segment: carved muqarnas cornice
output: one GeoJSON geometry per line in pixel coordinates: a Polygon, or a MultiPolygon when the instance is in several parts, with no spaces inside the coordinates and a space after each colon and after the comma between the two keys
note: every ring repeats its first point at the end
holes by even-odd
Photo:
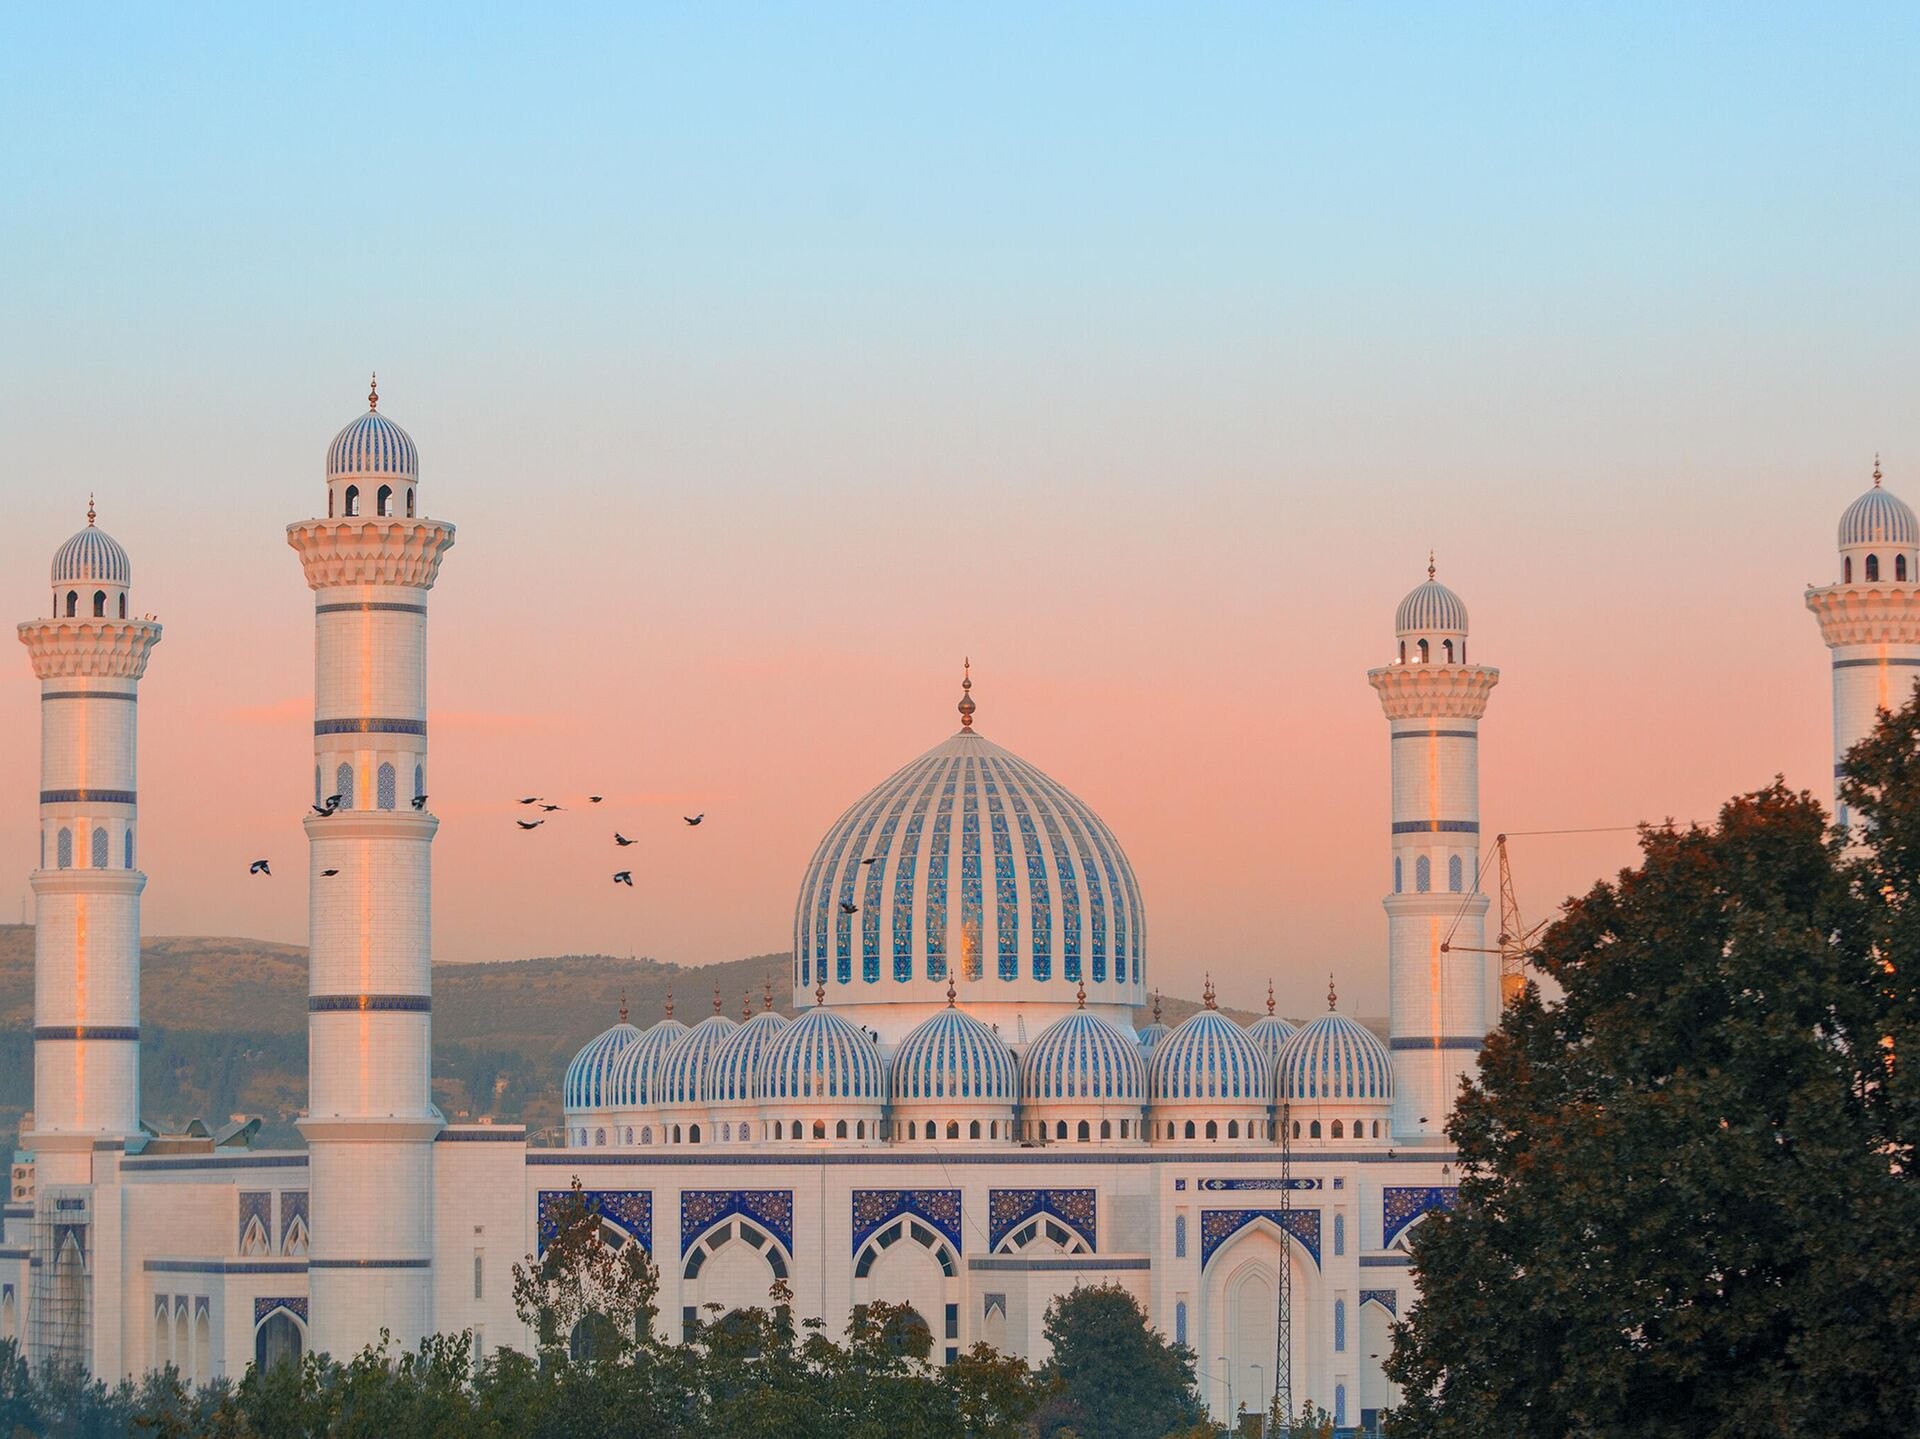
{"type": "Polygon", "coordinates": [[[1807,589],[1805,603],[1818,620],[1824,642],[1830,647],[1876,644],[1920,644],[1920,586],[1899,585],[1887,586],[1843,585],[1807,589]]]}
{"type": "Polygon", "coordinates": [[[1491,689],[1499,682],[1499,670],[1481,666],[1409,663],[1378,668],[1368,672],[1369,681],[1379,694],[1388,719],[1438,717],[1479,719],[1484,712],[1491,689]]]}
{"type": "Polygon", "coordinates": [[[145,620],[83,619],[47,619],[20,623],[17,634],[28,648],[36,676],[42,679],[57,677],[84,677],[138,679],[143,675],[152,647],[161,639],[162,625],[145,620]]]}
{"type": "Polygon", "coordinates": [[[353,585],[394,585],[428,590],[435,582],[442,555],[454,544],[455,526],[438,520],[358,518],[338,520],[309,520],[288,526],[288,542],[300,555],[308,584],[313,590],[353,585]]]}

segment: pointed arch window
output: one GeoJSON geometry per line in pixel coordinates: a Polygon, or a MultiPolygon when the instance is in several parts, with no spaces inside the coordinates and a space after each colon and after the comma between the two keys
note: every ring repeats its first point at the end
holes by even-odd
{"type": "Polygon", "coordinates": [[[1336,1299],[1334,1311],[1334,1348],[1336,1352],[1346,1352],[1346,1307],[1344,1299],[1336,1299]]]}
{"type": "Polygon", "coordinates": [[[66,617],[77,617],[78,592],[70,590],[66,597],[66,617]]]}
{"type": "Polygon", "coordinates": [[[1183,1345],[1187,1343],[1188,1319],[1188,1307],[1185,1300],[1176,1301],[1175,1312],[1175,1334],[1176,1342],[1183,1345]]]}
{"type": "Polygon", "coordinates": [[[106,618],[106,603],[107,597],[104,590],[97,590],[93,598],[93,617],[106,618]]]}
{"type": "Polygon", "coordinates": [[[1395,856],[1393,863],[1393,889],[1395,893],[1403,893],[1403,862],[1401,857],[1395,856]]]}
{"type": "Polygon", "coordinates": [[[1449,856],[1448,869],[1449,892],[1458,893],[1463,891],[1464,878],[1462,857],[1458,855],[1449,856]]]}
{"type": "Polygon", "coordinates": [[[1843,583],[1851,583],[1853,578],[1853,569],[1851,556],[1843,557],[1843,583]]]}
{"type": "MultiPolygon", "coordinates": [[[[1333,1251],[1336,1256],[1344,1255],[1346,1243],[1346,1227],[1344,1213],[1336,1213],[1334,1217],[1333,1232],[1333,1251]]],[[[1360,1126],[1357,1120],[1354,1127],[1355,1137],[1359,1137],[1360,1126]]]]}
{"type": "Polygon", "coordinates": [[[1865,578],[1868,583],[1876,582],[1880,579],[1879,570],[1879,563],[1877,554],[1870,554],[1866,557],[1865,566],[1865,578]]]}
{"type": "Polygon", "coordinates": [[[1418,641],[1417,646],[1418,662],[1423,664],[1429,662],[1430,649],[1428,640],[1423,638],[1418,641]]]}
{"type": "Polygon", "coordinates": [[[1443,641],[1443,653],[1445,663],[1452,664],[1454,659],[1454,647],[1452,639],[1447,639],[1443,641]]]}
{"type": "Polygon", "coordinates": [[[346,490],[344,496],[344,517],[359,517],[359,487],[349,485],[346,490]]]}
{"type": "Polygon", "coordinates": [[[1431,870],[1431,861],[1428,856],[1422,855],[1416,858],[1415,867],[1415,891],[1421,893],[1430,892],[1432,887],[1431,870]]]}
{"type": "Polygon", "coordinates": [[[108,866],[109,844],[108,833],[104,827],[97,827],[92,831],[90,861],[93,868],[104,869],[108,866]]]}
{"type": "Polygon", "coordinates": [[[406,493],[406,517],[411,518],[415,517],[415,491],[413,487],[409,486],[406,493]]]}
{"type": "Polygon", "coordinates": [[[350,763],[341,763],[337,768],[335,774],[335,792],[341,796],[339,806],[343,810],[354,808],[354,779],[353,768],[350,763]]]}
{"type": "Polygon", "coordinates": [[[1174,1227],[1175,1258],[1185,1258],[1187,1254],[1187,1219],[1185,1214],[1179,1214],[1175,1216],[1174,1227]]]}
{"type": "Polygon", "coordinates": [[[130,825],[124,834],[124,867],[130,870],[134,867],[134,835],[130,825]]]}
{"type": "Polygon", "coordinates": [[[118,617],[124,621],[128,616],[128,601],[126,593],[122,592],[119,597],[119,601],[118,605],[119,613],[118,617]]]}
{"type": "Polygon", "coordinates": [[[1908,568],[1906,556],[1902,554],[1895,557],[1895,581],[1904,581],[1908,579],[1908,568]]]}
{"type": "Polygon", "coordinates": [[[395,768],[391,763],[383,763],[378,767],[376,784],[377,794],[377,807],[381,810],[394,810],[397,804],[397,780],[395,768]]]}
{"type": "Polygon", "coordinates": [[[393,491],[390,486],[382,485],[377,492],[376,499],[376,511],[378,516],[389,517],[392,513],[393,491]]]}
{"type": "Polygon", "coordinates": [[[63,827],[58,833],[56,843],[56,866],[62,870],[73,866],[73,836],[71,830],[63,827]]]}

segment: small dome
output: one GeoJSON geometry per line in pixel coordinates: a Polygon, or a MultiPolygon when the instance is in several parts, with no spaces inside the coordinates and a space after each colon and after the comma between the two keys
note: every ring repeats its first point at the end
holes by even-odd
{"type": "Polygon", "coordinates": [[[1272,1012],[1247,1025],[1246,1033],[1260,1051],[1265,1062],[1268,1074],[1272,1076],[1276,1071],[1280,1055],[1286,1044],[1297,1032],[1296,1027],[1272,1012]]]}
{"type": "Polygon", "coordinates": [[[833,1011],[818,1005],[805,1011],[775,1034],[762,1053],[757,1097],[764,1102],[795,1100],[830,1100],[877,1107],[886,1101],[886,1070],[872,1038],[833,1011]]]}
{"type": "Polygon", "coordinates": [[[371,408],[336,434],[327,451],[326,478],[389,478],[412,481],[418,478],[417,450],[410,436],[397,424],[371,408]]]}
{"type": "Polygon", "coordinates": [[[1838,543],[1841,548],[1867,544],[1882,543],[1903,547],[1912,547],[1920,543],[1920,526],[1912,509],[1891,493],[1881,488],[1876,485],[1856,499],[1843,514],[1838,529],[1838,543]]]}
{"type": "Polygon", "coordinates": [[[122,587],[130,585],[130,563],[126,552],[118,542],[90,521],[88,526],[74,535],[61,546],[54,556],[51,571],[53,584],[107,584],[122,587]]]}
{"type": "Polygon", "coordinates": [[[721,1042],[714,1054],[704,1076],[705,1102],[712,1104],[750,1103],[754,1101],[760,1062],[767,1044],[788,1022],[787,1017],[767,1008],[735,1027],[721,1042]]]}
{"type": "Polygon", "coordinates": [[[660,1063],[650,1102],[665,1106],[690,1106],[704,1104],[706,1073],[722,1043],[738,1025],[723,1014],[714,1013],[691,1027],[674,1044],[660,1063]]]}
{"type": "Polygon", "coordinates": [[[1020,1092],[1017,1060],[1008,1045],[986,1025],[958,1008],[946,1008],[916,1026],[902,1042],[892,1059],[893,1093],[895,1105],[943,1101],[1010,1106],[1018,1102],[1020,1092]]]}
{"type": "Polygon", "coordinates": [[[610,1101],[610,1074],[613,1064],[625,1050],[640,1038],[640,1030],[623,1021],[598,1036],[577,1052],[566,1068],[563,1085],[564,1107],[568,1112],[606,1107],[610,1101]]]}
{"type": "Polygon", "coordinates": [[[608,1108],[637,1108],[653,1102],[658,1091],[657,1079],[660,1066],[676,1042],[689,1031],[687,1025],[668,1017],[648,1028],[618,1056],[610,1070],[608,1108]]]}
{"type": "Polygon", "coordinates": [[[1154,1050],[1149,1089],[1154,1104],[1186,1104],[1218,1101],[1269,1104],[1272,1092],[1271,1070],[1260,1050],[1241,1027],[1214,1009],[1201,1009],[1180,1024],[1154,1050]]]}
{"type": "Polygon", "coordinates": [[[1144,1066],[1135,1044],[1122,1031],[1090,1011],[1077,1010],[1048,1026],[1031,1044],[1022,1063],[1022,1092],[1026,1104],[1143,1104],[1146,1091],[1144,1066]]]}
{"type": "Polygon", "coordinates": [[[1396,632],[1400,635],[1419,633],[1450,633],[1464,635],[1468,632],[1468,616],[1464,603],[1455,592],[1431,577],[1430,568],[1430,578],[1405,596],[1396,611],[1396,632]]]}
{"type": "Polygon", "coordinates": [[[1167,1025],[1156,1019],[1136,1032],[1136,1043],[1144,1061],[1150,1062],[1152,1054],[1157,1046],[1171,1031],[1167,1025]]]}
{"type": "Polygon", "coordinates": [[[1392,1073],[1388,1051],[1378,1038],[1363,1026],[1341,1014],[1330,1011],[1307,1023],[1288,1041],[1281,1055],[1279,1076],[1284,1099],[1293,1103],[1316,1103],[1328,1101],[1389,1102],[1393,1096],[1392,1073]]]}

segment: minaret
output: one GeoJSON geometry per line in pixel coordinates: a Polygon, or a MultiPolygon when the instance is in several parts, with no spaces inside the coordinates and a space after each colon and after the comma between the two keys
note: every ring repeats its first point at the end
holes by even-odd
{"type": "Polygon", "coordinates": [[[162,627],[128,615],[129,564],[125,550],[97,526],[90,499],[86,526],[59,548],[52,566],[51,617],[17,627],[41,684],[40,860],[30,882],[35,895],[34,1126],[21,1142],[35,1154],[37,1217],[29,1349],[32,1358],[70,1360],[93,1365],[88,1278],[95,1261],[91,1201],[95,1156],[138,1132],[140,897],[147,878],[136,867],[137,686],[162,627]]]}
{"type": "MultiPolygon", "coordinates": [[[[1837,777],[1847,751],[1870,732],[1880,711],[1897,709],[1909,699],[1920,672],[1920,525],[1907,505],[1881,486],[1881,469],[1876,456],[1871,487],[1846,509],[1839,524],[1840,584],[1807,590],[1805,598],[1832,656],[1834,773],[1837,777]]],[[[1845,807],[1836,805],[1836,822],[1849,823],[1845,807]]]]}
{"type": "Polygon", "coordinates": [[[438,822],[425,806],[428,792],[425,663],[427,599],[454,526],[419,516],[417,451],[405,432],[377,411],[377,388],[366,412],[338,433],[326,454],[327,517],[292,524],[287,532],[316,598],[313,812],[308,814],[310,906],[309,1105],[300,1127],[309,1144],[311,1221],[309,1272],[312,1347],[345,1360],[388,1329],[396,1345],[409,1348],[434,1330],[431,1296],[432,1143],[444,1122],[430,1100],[430,847],[438,822]]]}
{"type": "Polygon", "coordinates": [[[1478,890],[1480,827],[1477,761],[1478,724],[1500,672],[1468,663],[1468,618],[1463,601],[1435,579],[1430,557],[1427,580],[1403,598],[1396,615],[1397,653],[1394,663],[1368,672],[1390,725],[1392,788],[1392,891],[1384,902],[1389,919],[1391,1048],[1394,1083],[1393,1132],[1399,1142],[1439,1142],[1462,1075],[1472,1072],[1486,1032],[1498,1018],[1497,956],[1457,952],[1481,948],[1487,897],[1478,890]],[[1450,932],[1452,952],[1441,952],[1450,932]]]}

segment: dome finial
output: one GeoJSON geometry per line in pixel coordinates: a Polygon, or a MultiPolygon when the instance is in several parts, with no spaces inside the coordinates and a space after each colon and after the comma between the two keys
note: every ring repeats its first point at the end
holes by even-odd
{"type": "Polygon", "coordinates": [[[773,1007],[773,989],[771,975],[767,974],[763,982],[763,1010],[770,1011],[773,1007]]]}
{"type": "Polygon", "coordinates": [[[743,989],[742,1023],[752,1018],[750,989],[743,989]]]}
{"type": "Polygon", "coordinates": [[[1880,457],[1876,451],[1872,475],[1874,488],[1881,488],[1882,475],[1880,457]]]}
{"type": "Polygon", "coordinates": [[[963,658],[963,694],[958,706],[963,730],[970,731],[972,727],[973,716],[976,710],[976,703],[971,699],[970,657],[963,658]]]}
{"type": "Polygon", "coordinates": [[[377,380],[377,372],[373,372],[370,381],[370,388],[368,397],[370,412],[377,412],[378,403],[377,380]]]}
{"type": "Polygon", "coordinates": [[[95,495],[90,491],[87,515],[88,525],[90,529],[95,526],[96,518],[95,495]]]}
{"type": "Polygon", "coordinates": [[[714,989],[713,998],[713,1010],[716,1015],[720,1014],[723,1009],[723,1001],[717,984],[714,989]]]}
{"type": "Polygon", "coordinates": [[[954,979],[950,970],[948,985],[946,991],[947,1007],[950,1009],[956,1007],[957,991],[954,979]]]}
{"type": "Polygon", "coordinates": [[[1275,1013],[1276,1003],[1273,981],[1269,979],[1266,1005],[1268,1014],[1271,1015],[1275,1013]]]}
{"type": "Polygon", "coordinates": [[[1330,971],[1329,977],[1328,998],[1328,1006],[1330,1012],[1337,1008],[1337,995],[1333,975],[1330,971]]]}
{"type": "Polygon", "coordinates": [[[1217,1008],[1215,991],[1211,981],[1210,972],[1207,972],[1203,988],[1203,1001],[1206,1009],[1213,1010],[1217,1008]]]}
{"type": "Polygon", "coordinates": [[[626,991],[624,986],[621,991],[618,1013],[620,1023],[624,1025],[628,1022],[629,1014],[626,991]]]}
{"type": "Polygon", "coordinates": [[[1429,563],[1427,571],[1429,581],[1435,580],[1436,574],[1435,553],[1432,547],[1430,547],[1429,558],[1429,563]]]}
{"type": "Polygon", "coordinates": [[[1084,1009],[1087,996],[1084,980],[1083,978],[1079,984],[1077,991],[1077,1008],[1084,1009]]]}
{"type": "Polygon", "coordinates": [[[1161,1019],[1161,996],[1160,991],[1156,986],[1152,1007],[1153,1022],[1158,1023],[1161,1019]]]}
{"type": "Polygon", "coordinates": [[[816,1006],[820,1006],[824,1004],[825,991],[823,983],[817,983],[814,992],[816,1006]]]}
{"type": "Polygon", "coordinates": [[[666,992],[664,1003],[664,1012],[665,1018],[671,1020],[674,1012],[673,990],[670,985],[666,992]]]}

